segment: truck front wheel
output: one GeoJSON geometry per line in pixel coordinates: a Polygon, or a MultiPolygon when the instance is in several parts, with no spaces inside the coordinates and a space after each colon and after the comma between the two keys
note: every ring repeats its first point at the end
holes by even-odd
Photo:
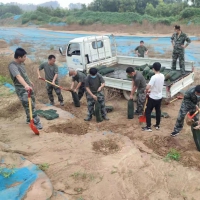
{"type": "MultiPolygon", "coordinates": [[[[130,93],[132,92],[124,90],[123,91],[123,95],[126,100],[129,100],[130,98],[130,93]]],[[[137,101],[136,92],[133,97],[133,101],[137,101]]]]}

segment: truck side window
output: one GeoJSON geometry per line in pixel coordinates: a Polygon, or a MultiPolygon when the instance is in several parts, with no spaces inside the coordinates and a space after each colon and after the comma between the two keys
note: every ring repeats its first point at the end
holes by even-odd
{"type": "Polygon", "coordinates": [[[93,49],[103,48],[103,43],[100,39],[100,41],[96,41],[92,42],[92,45],[93,49]]]}
{"type": "Polygon", "coordinates": [[[68,47],[67,54],[69,56],[76,55],[80,55],[80,45],[77,43],[71,43],[71,45],[70,43],[68,47]]]}

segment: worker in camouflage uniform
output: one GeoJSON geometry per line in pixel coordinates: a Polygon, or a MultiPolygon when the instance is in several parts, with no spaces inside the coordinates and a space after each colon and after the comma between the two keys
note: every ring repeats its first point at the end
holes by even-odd
{"type": "MultiPolygon", "coordinates": [[[[178,117],[175,125],[174,130],[171,134],[172,137],[177,136],[182,129],[184,124],[184,120],[187,113],[192,111],[196,111],[196,109],[199,109],[197,105],[200,101],[200,85],[195,86],[197,87],[193,87],[186,91],[184,98],[182,102],[181,107],[179,111],[178,117]]],[[[198,120],[198,116],[196,115],[194,119],[196,121],[198,120]]]]}
{"type": "Polygon", "coordinates": [[[104,120],[109,120],[109,118],[107,118],[107,114],[105,106],[105,103],[104,94],[102,90],[104,88],[105,84],[105,82],[102,76],[98,73],[96,68],[90,68],[89,73],[85,81],[86,93],[87,103],[88,111],[88,115],[86,119],[83,120],[88,121],[89,121],[93,118],[92,117],[94,110],[95,101],[98,101],[101,107],[101,111],[102,117],[104,120]]]}
{"type": "Polygon", "coordinates": [[[173,28],[175,29],[175,33],[173,34],[171,38],[171,42],[173,47],[172,60],[172,70],[176,70],[176,64],[178,57],[179,59],[179,63],[182,74],[183,76],[185,73],[185,59],[184,57],[185,49],[191,42],[190,38],[184,33],[181,31],[180,26],[177,25],[173,28]],[[185,44],[184,46],[185,42],[187,42],[186,45],[185,44]]]}
{"type": "Polygon", "coordinates": [[[28,102],[28,91],[31,91],[31,98],[33,118],[34,123],[37,128],[38,129],[42,129],[42,125],[40,121],[40,119],[35,112],[35,99],[33,89],[33,84],[29,79],[27,75],[25,67],[24,62],[26,59],[26,54],[27,54],[25,50],[21,48],[17,48],[14,55],[15,61],[11,62],[8,66],[11,78],[14,84],[16,93],[20,100],[25,110],[26,114],[26,123],[30,123],[29,103],[28,102]]]}
{"type": "Polygon", "coordinates": [[[54,104],[53,90],[55,91],[57,96],[58,96],[58,101],[59,101],[61,106],[64,106],[63,99],[63,97],[61,93],[61,89],[53,85],[58,85],[58,66],[55,64],[56,58],[54,55],[49,55],[48,60],[48,62],[46,62],[40,65],[37,71],[39,80],[41,78],[40,71],[44,69],[45,75],[45,79],[51,82],[53,84],[47,83],[46,82],[46,87],[48,95],[50,102],[51,105],[55,105],[54,104]]]}
{"type": "Polygon", "coordinates": [[[140,41],[140,45],[135,48],[135,52],[138,56],[139,57],[144,57],[144,54],[148,55],[146,54],[148,54],[148,50],[144,45],[144,41],[140,41]]]}
{"type": "Polygon", "coordinates": [[[78,92],[79,101],[81,99],[85,92],[85,82],[86,76],[83,72],[79,71],[71,70],[69,72],[69,76],[72,76],[72,79],[71,90],[75,92],[79,91],[78,92]],[[74,90],[75,81],[79,82],[78,83],[75,89],[74,90]]]}
{"type": "Polygon", "coordinates": [[[133,96],[136,90],[137,90],[137,108],[135,112],[136,115],[141,115],[143,114],[144,104],[146,97],[146,92],[145,94],[146,88],[146,81],[144,77],[139,71],[135,71],[134,68],[130,67],[129,66],[126,70],[126,74],[127,73],[129,77],[132,77],[132,88],[130,96],[130,99],[133,99],[133,96]]]}

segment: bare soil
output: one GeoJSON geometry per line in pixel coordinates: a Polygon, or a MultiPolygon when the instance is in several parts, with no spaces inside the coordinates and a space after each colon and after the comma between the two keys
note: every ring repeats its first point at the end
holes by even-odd
{"type": "MultiPolygon", "coordinates": [[[[189,126],[185,125],[180,135],[175,138],[170,137],[182,100],[178,100],[169,105],[162,104],[162,111],[169,114],[170,118],[162,118],[160,131],[154,129],[151,133],[141,131],[141,125],[136,115],[132,120],[127,119],[127,101],[119,95],[114,95],[106,90],[106,105],[114,106],[114,110],[108,114],[110,121],[104,121],[101,123],[96,123],[94,116],[91,122],[86,122],[83,120],[87,114],[87,105],[85,97],[81,100],[81,107],[77,108],[73,105],[71,93],[63,91],[64,100],[65,106],[60,106],[58,101],[54,107],[45,105],[48,101],[45,91],[45,84],[37,82],[36,76],[34,81],[38,90],[36,95],[37,99],[37,109],[56,109],[60,117],[49,121],[43,118],[41,120],[44,127],[39,136],[34,135],[29,127],[25,122],[26,117],[24,111],[15,94],[10,93],[8,89],[0,85],[0,152],[14,153],[22,155],[33,163],[38,164],[48,163],[49,167],[45,172],[53,184],[54,189],[54,193],[50,200],[120,200],[124,199],[131,200],[198,200],[200,195],[200,154],[197,150],[189,126]],[[165,158],[172,148],[177,150],[180,155],[180,161],[166,161],[165,158]]],[[[69,86],[68,79],[61,81],[62,85],[69,86]]],[[[153,125],[156,119],[152,119],[153,125]]],[[[198,77],[194,78],[198,81],[198,77]]]]}

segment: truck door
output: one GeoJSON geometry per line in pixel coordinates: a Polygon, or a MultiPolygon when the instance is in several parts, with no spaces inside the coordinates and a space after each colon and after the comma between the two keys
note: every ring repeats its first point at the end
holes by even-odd
{"type": "Polygon", "coordinates": [[[78,43],[71,43],[68,45],[67,52],[67,64],[69,68],[74,68],[72,69],[83,71],[83,64],[82,60],[81,51],[80,44],[78,43]]]}

